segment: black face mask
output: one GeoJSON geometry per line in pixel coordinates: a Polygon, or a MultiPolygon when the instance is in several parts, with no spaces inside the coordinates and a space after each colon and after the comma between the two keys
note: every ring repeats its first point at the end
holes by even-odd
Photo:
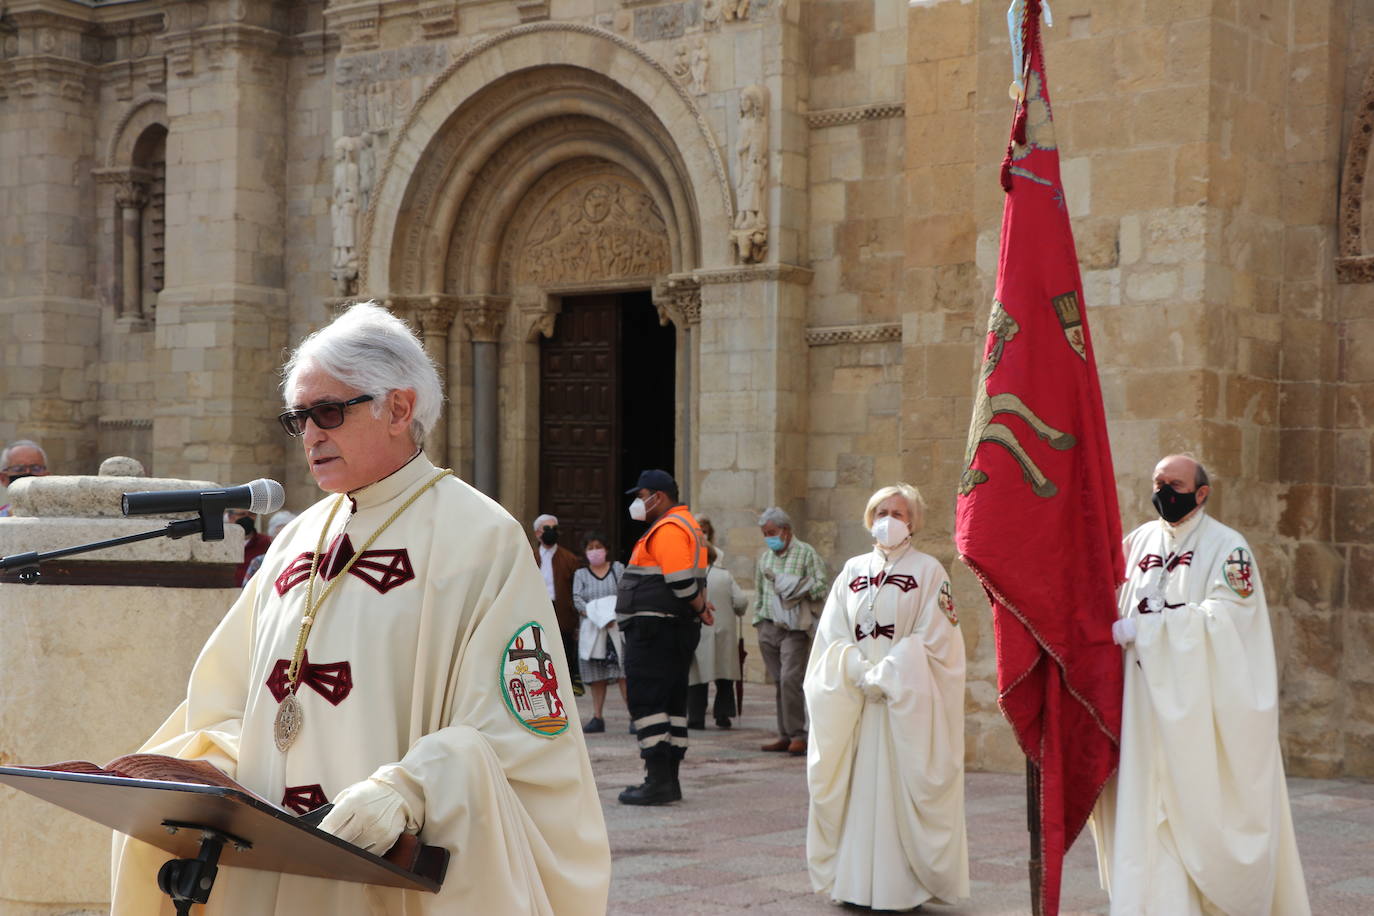
{"type": "Polygon", "coordinates": [[[547,546],[554,546],[558,541],[558,532],[556,526],[551,526],[543,529],[540,535],[541,542],[547,546]]]}
{"type": "Polygon", "coordinates": [[[248,537],[255,533],[255,522],[253,518],[245,516],[235,520],[235,523],[241,526],[248,537]]]}
{"type": "Polygon", "coordinates": [[[1167,485],[1154,492],[1152,499],[1152,503],[1161,517],[1167,522],[1174,524],[1181,520],[1197,507],[1196,492],[1179,493],[1167,485]]]}

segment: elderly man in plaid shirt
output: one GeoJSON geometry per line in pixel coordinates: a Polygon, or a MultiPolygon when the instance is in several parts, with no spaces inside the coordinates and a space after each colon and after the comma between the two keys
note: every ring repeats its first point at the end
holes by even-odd
{"type": "Polygon", "coordinates": [[[782,508],[770,507],[761,514],[759,524],[767,547],[757,560],[755,610],[754,621],[765,666],[776,686],[779,739],[763,746],[761,750],[803,756],[808,748],[803,681],[813,633],[827,589],[827,576],[824,564],[814,548],[794,536],[790,517],[782,508]]]}

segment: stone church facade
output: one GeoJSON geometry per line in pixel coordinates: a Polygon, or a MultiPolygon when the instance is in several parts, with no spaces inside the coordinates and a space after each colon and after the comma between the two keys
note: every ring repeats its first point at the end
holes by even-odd
{"type": "MultiPolygon", "coordinates": [[[[445,375],[449,404],[428,449],[523,519],[554,510],[573,532],[605,527],[621,547],[633,535],[619,494],[642,466],[671,466],[695,508],[712,515],[735,574],[751,582],[758,509],[781,504],[833,566],[865,548],[861,509],[873,488],[902,478],[920,485],[931,504],[921,544],[952,568],[970,655],[968,755],[977,766],[1016,767],[1016,750],[996,708],[991,627],[979,589],[952,553],[953,504],[995,270],[1002,194],[997,177],[1010,119],[1005,1],[925,0],[0,0],[0,437],[41,440],[57,473],[89,473],[109,453],[137,456],[156,475],[238,482],[265,475],[283,480],[297,508],[316,491],[273,420],[282,352],[352,298],[374,298],[415,324],[445,375]]],[[[1210,3],[1058,1],[1046,42],[1056,127],[1102,377],[1126,527],[1149,515],[1148,476],[1157,456],[1177,449],[1198,453],[1217,477],[1216,514],[1255,544],[1275,620],[1289,766],[1296,774],[1374,776],[1374,498],[1370,485],[1374,366],[1374,234],[1363,196],[1374,110],[1374,4],[1364,0],[1220,0],[1210,3]]]]}

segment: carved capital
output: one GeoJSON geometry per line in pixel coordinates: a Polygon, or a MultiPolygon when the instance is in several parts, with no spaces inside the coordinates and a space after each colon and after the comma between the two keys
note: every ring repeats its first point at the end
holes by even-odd
{"type": "Polygon", "coordinates": [[[149,200],[149,189],[146,183],[129,181],[115,185],[115,203],[122,209],[142,210],[149,200]]]}
{"type": "Polygon", "coordinates": [[[669,276],[655,283],[652,290],[652,300],[658,312],[661,325],[667,325],[670,321],[681,329],[701,323],[701,286],[699,281],[689,273],[669,276]]]}
{"type": "Polygon", "coordinates": [[[515,302],[516,310],[520,317],[520,327],[524,329],[524,341],[535,342],[541,335],[545,338],[552,338],[555,329],[557,316],[561,308],[561,303],[556,297],[552,297],[537,289],[520,296],[515,302]]]}
{"type": "Polygon", "coordinates": [[[473,342],[498,342],[504,325],[510,302],[509,298],[487,295],[460,296],[462,318],[473,342]]]}
{"type": "Polygon", "coordinates": [[[460,302],[457,297],[439,294],[388,297],[384,301],[385,306],[396,315],[413,323],[426,341],[446,337],[460,306],[460,302]]]}

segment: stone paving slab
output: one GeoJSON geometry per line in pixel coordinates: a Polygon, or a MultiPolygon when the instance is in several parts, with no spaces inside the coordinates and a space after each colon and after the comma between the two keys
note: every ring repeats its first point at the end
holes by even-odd
{"type": "MultiPolygon", "coordinates": [[[[861,910],[839,909],[811,891],[805,863],[806,790],[804,759],[758,751],[760,745],[773,739],[774,707],[766,688],[749,685],[744,715],[731,730],[694,731],[682,775],[684,801],[670,806],[641,808],[620,805],[615,798],[623,787],[642,781],[642,769],[634,739],[626,733],[629,718],[618,697],[607,698],[607,732],[586,737],[611,840],[613,867],[609,912],[613,916],[725,916],[729,914],[832,914],[861,910]]],[[[1290,779],[1289,785],[1294,819],[1314,914],[1325,916],[1366,916],[1374,912],[1374,784],[1336,780],[1290,779]]],[[[1007,916],[1030,913],[1027,884],[1024,777],[1018,774],[968,773],[965,781],[972,899],[956,906],[927,905],[920,912],[953,916],[1007,916]]],[[[1062,915],[1108,914],[1107,895],[1099,888],[1094,845],[1086,833],[1069,852],[1063,869],[1062,915]]],[[[584,722],[591,714],[589,696],[577,700],[584,722]]]]}

